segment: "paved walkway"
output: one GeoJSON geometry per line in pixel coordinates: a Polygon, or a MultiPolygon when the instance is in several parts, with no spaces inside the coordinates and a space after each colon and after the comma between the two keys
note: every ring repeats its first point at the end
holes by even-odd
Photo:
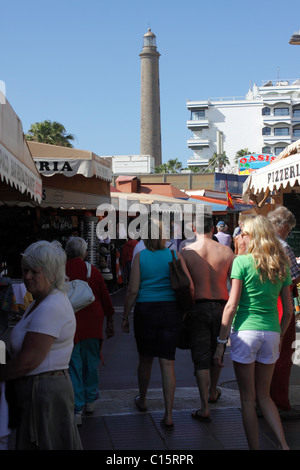
{"type": "MultiPolygon", "coordinates": [[[[99,373],[100,379],[100,396],[93,415],[83,417],[83,425],[79,428],[84,449],[107,451],[108,456],[115,455],[113,451],[127,451],[134,450],[136,456],[138,451],[148,450],[149,456],[170,451],[186,456],[191,451],[196,458],[198,450],[244,450],[248,448],[241,417],[239,395],[228,351],[225,357],[225,366],[221,373],[220,382],[222,393],[220,400],[211,406],[211,423],[203,423],[191,418],[191,412],[198,408],[200,403],[198,390],[195,386],[195,380],[189,351],[177,351],[176,356],[176,371],[177,385],[174,408],[174,430],[166,430],[160,424],[163,414],[163,400],[158,360],[154,363],[148,397],[148,412],[140,412],[135,408],[134,397],[138,394],[136,373],[137,365],[137,352],[132,330],[132,317],[130,322],[131,330],[129,335],[121,333],[120,328],[124,291],[112,297],[116,311],[115,320],[115,337],[104,342],[103,353],[105,365],[101,365],[99,373]]],[[[300,450],[300,421],[283,421],[286,437],[291,449],[300,450]]],[[[277,443],[263,418],[259,418],[261,450],[277,450],[277,443]]],[[[293,366],[291,381],[291,403],[300,410],[300,366],[293,366]]]]}
{"type": "MultiPolygon", "coordinates": [[[[138,358],[132,329],[132,317],[130,322],[131,332],[127,335],[122,333],[120,329],[124,291],[112,296],[116,312],[115,319],[115,336],[104,343],[103,352],[104,363],[99,368],[100,397],[96,402],[95,412],[91,415],[83,415],[83,424],[79,429],[84,449],[103,451],[97,455],[102,463],[120,463],[124,464],[124,459],[117,462],[112,460],[125,456],[139,458],[143,466],[155,464],[170,463],[167,459],[180,455],[181,463],[200,463],[200,450],[247,450],[248,448],[241,417],[239,395],[228,350],[225,355],[224,364],[220,379],[221,397],[217,403],[211,405],[211,423],[203,423],[191,418],[191,412],[200,407],[199,391],[195,386],[190,351],[177,350],[175,363],[177,384],[174,407],[174,430],[166,430],[160,424],[164,410],[164,406],[159,365],[157,360],[154,362],[148,396],[148,411],[139,413],[134,403],[134,397],[138,394],[137,383],[137,362],[138,358]],[[193,462],[186,461],[191,454],[193,462]]],[[[284,421],[283,425],[288,444],[292,450],[300,450],[300,420],[298,421],[284,421]]],[[[292,405],[300,410],[300,366],[293,366],[292,371],[290,392],[292,405]]],[[[273,436],[263,418],[259,418],[261,450],[276,450],[277,446],[273,436]]],[[[10,446],[13,448],[13,438],[10,446]]],[[[131,462],[132,466],[138,466],[131,462]]]]}

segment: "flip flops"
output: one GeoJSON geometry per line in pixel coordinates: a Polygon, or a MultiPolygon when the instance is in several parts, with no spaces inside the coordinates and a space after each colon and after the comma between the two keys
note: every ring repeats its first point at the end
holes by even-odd
{"type": "Polygon", "coordinates": [[[217,393],[217,398],[214,400],[210,399],[209,397],[208,402],[209,403],[216,403],[219,399],[220,398],[222,393],[220,388],[217,387],[216,389],[217,393]]]}
{"type": "Polygon", "coordinates": [[[147,407],[146,406],[144,407],[141,406],[139,402],[140,397],[141,396],[137,395],[134,400],[134,402],[137,408],[140,412],[144,412],[147,411],[147,407]]]}
{"type": "Polygon", "coordinates": [[[171,424],[167,424],[163,418],[160,422],[161,426],[165,429],[168,430],[170,430],[174,429],[174,425],[173,423],[171,424]]]}
{"type": "Polygon", "coordinates": [[[207,417],[202,416],[201,414],[201,410],[199,409],[198,409],[191,414],[192,418],[193,418],[199,421],[206,423],[211,422],[211,418],[209,416],[207,417]]]}

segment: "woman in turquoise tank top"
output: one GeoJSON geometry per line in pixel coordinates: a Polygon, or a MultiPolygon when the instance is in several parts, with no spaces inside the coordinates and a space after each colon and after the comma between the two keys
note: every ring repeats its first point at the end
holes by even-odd
{"type": "Polygon", "coordinates": [[[258,423],[256,412],[256,400],[258,403],[266,420],[276,436],[282,449],[288,449],[277,408],[270,396],[270,387],[275,364],[279,356],[281,338],[292,318],[292,309],[290,291],[291,278],[288,259],[269,220],[263,216],[255,216],[245,220],[242,229],[242,235],[246,243],[247,253],[235,258],[231,272],[232,284],[230,296],[224,310],[218,346],[215,355],[215,362],[221,366],[221,359],[232,323],[231,344],[231,354],[237,379],[241,399],[243,423],[249,446],[253,450],[258,449],[259,441],[258,423]],[[280,325],[277,308],[277,301],[280,294],[283,307],[283,316],[280,325]]]}
{"type": "MultiPolygon", "coordinates": [[[[175,390],[175,369],[174,365],[176,345],[182,327],[182,315],[177,304],[175,294],[170,285],[169,263],[172,259],[172,253],[165,245],[166,240],[164,236],[161,222],[159,222],[158,239],[150,238],[144,241],[146,249],[137,254],[133,260],[130,280],[125,300],[124,311],[122,319],[122,332],[129,333],[129,323],[128,319],[131,309],[135,302],[134,317],[134,330],[139,357],[138,373],[139,395],[135,399],[135,404],[140,411],[147,411],[146,396],[151,376],[152,363],[155,357],[159,358],[162,380],[162,384],[165,406],[165,413],[161,425],[168,429],[174,428],[172,412],[175,390]]],[[[175,254],[181,259],[186,272],[190,279],[192,296],[193,294],[193,284],[184,261],[178,253],[175,254]]],[[[151,220],[148,226],[148,233],[151,233],[151,220]]]]}

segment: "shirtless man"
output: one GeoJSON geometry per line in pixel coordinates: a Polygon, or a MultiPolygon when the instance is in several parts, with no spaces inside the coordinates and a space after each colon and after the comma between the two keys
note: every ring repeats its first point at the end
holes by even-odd
{"type": "Polygon", "coordinates": [[[214,366],[213,357],[217,344],[217,339],[221,324],[223,309],[228,299],[227,280],[230,275],[232,263],[235,256],[231,248],[220,244],[212,240],[214,229],[212,217],[204,215],[204,229],[202,234],[197,233],[196,241],[184,248],[181,254],[185,261],[194,283],[195,306],[189,314],[187,322],[190,334],[190,343],[195,376],[199,390],[201,402],[201,408],[192,413],[193,418],[206,422],[210,421],[209,404],[217,401],[221,394],[220,390],[217,385],[221,369],[214,366]]]}

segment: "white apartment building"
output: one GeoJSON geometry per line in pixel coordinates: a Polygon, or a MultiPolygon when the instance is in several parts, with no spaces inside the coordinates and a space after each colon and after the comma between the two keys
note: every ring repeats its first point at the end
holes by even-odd
{"type": "Polygon", "coordinates": [[[288,145],[300,138],[300,79],[294,80],[269,81],[258,87],[255,83],[244,98],[214,98],[203,101],[187,101],[187,108],[190,112],[190,118],[187,122],[188,129],[192,132],[192,136],[187,142],[188,148],[193,151],[193,155],[188,161],[188,166],[192,165],[206,167],[213,154],[225,152],[232,165],[237,151],[246,147],[252,153],[265,153],[277,155],[288,145]]]}

